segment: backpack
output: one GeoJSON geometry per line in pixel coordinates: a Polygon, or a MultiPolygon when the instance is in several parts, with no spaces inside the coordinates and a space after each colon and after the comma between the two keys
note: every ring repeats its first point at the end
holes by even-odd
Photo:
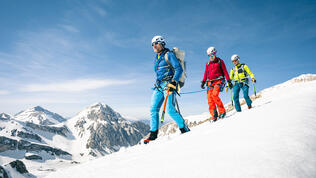
{"type": "MultiPolygon", "coordinates": [[[[241,66],[237,68],[237,72],[240,73],[244,73],[245,77],[248,77],[248,73],[244,70],[244,65],[246,64],[241,64],[241,66]]],[[[234,68],[235,70],[235,67],[232,68],[233,72],[233,77],[234,79],[235,72],[234,68]]]]}
{"type": "MultiPolygon", "coordinates": [[[[218,62],[219,65],[221,70],[222,75],[219,77],[225,78],[224,75],[224,74],[221,64],[221,59],[219,59],[218,62]]],[[[207,69],[207,80],[208,78],[208,67],[210,63],[210,60],[207,64],[206,71],[207,69]]]]}
{"type": "MultiPolygon", "coordinates": [[[[177,59],[181,65],[181,66],[183,70],[183,72],[181,76],[180,75],[179,84],[180,88],[182,88],[184,86],[186,77],[187,77],[186,74],[186,62],[184,61],[185,53],[183,50],[179,50],[178,48],[174,47],[171,52],[173,52],[175,55],[177,59]]],[[[168,57],[168,52],[166,52],[165,55],[165,59],[169,66],[174,70],[173,66],[170,63],[168,57]]]]}

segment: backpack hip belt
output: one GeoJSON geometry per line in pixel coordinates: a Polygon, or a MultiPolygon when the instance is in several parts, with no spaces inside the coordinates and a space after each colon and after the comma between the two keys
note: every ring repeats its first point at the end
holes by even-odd
{"type": "Polygon", "coordinates": [[[249,80],[248,77],[245,77],[237,80],[232,81],[235,83],[233,84],[239,83],[247,85],[249,88],[248,81],[249,80]]]}
{"type": "Polygon", "coordinates": [[[211,88],[209,89],[214,88],[220,88],[220,92],[222,92],[224,90],[226,82],[225,78],[222,76],[217,77],[216,79],[210,80],[208,79],[205,81],[210,82],[208,86],[208,88],[211,88]],[[221,80],[221,83],[217,85],[220,85],[220,87],[215,87],[215,84],[214,87],[211,87],[211,86],[215,80],[216,82],[217,80],[221,80]]]}
{"type": "Polygon", "coordinates": [[[243,82],[249,80],[248,77],[249,76],[245,77],[235,80],[237,79],[232,80],[235,82],[243,82]]]}
{"type": "Polygon", "coordinates": [[[225,78],[222,76],[220,76],[216,78],[211,80],[209,79],[206,80],[206,82],[212,82],[218,80],[223,80],[225,78]]]}

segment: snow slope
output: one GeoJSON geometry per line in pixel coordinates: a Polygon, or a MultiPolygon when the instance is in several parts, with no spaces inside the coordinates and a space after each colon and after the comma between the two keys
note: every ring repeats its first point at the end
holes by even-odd
{"type": "MultiPolygon", "coordinates": [[[[182,135],[178,133],[161,138],[147,145],[138,145],[98,159],[52,173],[47,177],[95,177],[147,177],[225,177],[229,178],[236,177],[262,177],[267,178],[274,177],[283,178],[302,177],[307,178],[316,176],[316,80],[312,81],[289,82],[264,90],[261,97],[253,103],[254,108],[249,110],[244,107],[242,113],[230,112],[228,118],[212,123],[207,122],[198,126],[191,128],[191,132],[182,135]]],[[[206,117],[201,114],[202,119],[206,117]]]]}

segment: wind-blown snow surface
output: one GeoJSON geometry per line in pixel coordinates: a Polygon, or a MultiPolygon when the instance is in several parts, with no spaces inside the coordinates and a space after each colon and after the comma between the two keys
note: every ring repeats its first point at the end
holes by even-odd
{"type": "Polygon", "coordinates": [[[316,177],[316,81],[297,83],[286,83],[263,91],[262,96],[253,103],[254,108],[250,110],[243,108],[243,112],[239,113],[231,112],[227,118],[213,123],[206,123],[191,129],[191,132],[182,135],[178,134],[161,138],[146,145],[138,145],[99,159],[66,169],[62,169],[47,176],[50,177],[95,177],[166,177],[249,177],[281,177],[285,178],[298,177],[316,177]]]}

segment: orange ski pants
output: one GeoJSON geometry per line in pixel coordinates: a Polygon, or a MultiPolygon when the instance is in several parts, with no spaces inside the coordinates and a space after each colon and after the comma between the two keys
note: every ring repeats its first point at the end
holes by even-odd
{"type": "Polygon", "coordinates": [[[209,82],[207,84],[208,87],[207,96],[209,108],[209,111],[212,117],[214,118],[215,117],[213,116],[218,117],[217,111],[216,110],[216,106],[217,106],[219,114],[221,114],[225,112],[225,109],[223,104],[220,98],[219,97],[221,82],[221,80],[215,80],[217,81],[209,82]]]}

